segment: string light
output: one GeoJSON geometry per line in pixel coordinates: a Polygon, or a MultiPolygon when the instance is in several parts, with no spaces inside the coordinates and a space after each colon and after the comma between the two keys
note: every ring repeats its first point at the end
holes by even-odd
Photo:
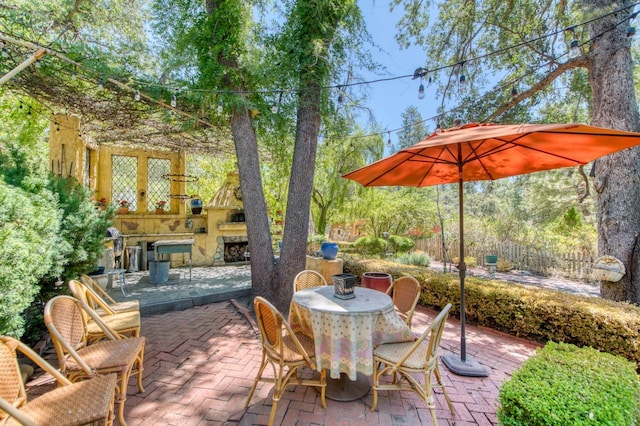
{"type": "Polygon", "coordinates": [[[418,99],[424,99],[425,97],[425,88],[423,83],[422,82],[422,76],[421,78],[421,82],[419,88],[418,95],[418,99]]]}
{"type": "Polygon", "coordinates": [[[98,80],[98,90],[103,90],[104,88],[103,80],[101,76],[98,80]]]}
{"type": "Polygon", "coordinates": [[[223,111],[223,103],[221,98],[218,102],[217,111],[220,115],[223,111]]]}
{"type": "Polygon", "coordinates": [[[459,82],[461,86],[464,86],[466,82],[466,78],[463,71],[464,63],[465,62],[460,62],[459,67],[459,82]]]}
{"type": "Polygon", "coordinates": [[[337,100],[338,104],[342,104],[344,100],[343,90],[341,85],[339,85],[338,88],[339,92],[337,100]]]}
{"type": "Polygon", "coordinates": [[[134,100],[136,101],[140,101],[141,97],[140,91],[138,90],[136,90],[134,94],[134,100]]]}
{"type": "Polygon", "coordinates": [[[440,123],[440,120],[437,120],[436,129],[435,128],[435,133],[438,134],[442,133],[442,129],[443,130],[440,123]]]}
{"type": "Polygon", "coordinates": [[[626,37],[632,37],[635,35],[636,31],[636,27],[631,25],[631,21],[632,21],[637,17],[638,13],[639,12],[634,12],[630,15],[629,22],[629,26],[627,29],[626,37]]]}
{"type": "Polygon", "coordinates": [[[276,102],[273,102],[272,106],[271,107],[271,111],[273,114],[277,114],[278,112],[278,106],[276,102]]]}
{"type": "Polygon", "coordinates": [[[391,137],[391,133],[389,131],[388,133],[388,137],[387,146],[390,148],[392,145],[391,137]]]}
{"type": "Polygon", "coordinates": [[[171,107],[175,108],[177,105],[177,101],[175,93],[174,95],[172,95],[170,104],[171,106],[171,107]]]}
{"type": "Polygon", "coordinates": [[[572,39],[570,43],[569,53],[569,57],[571,58],[575,58],[580,56],[581,54],[580,46],[575,34],[575,27],[573,26],[568,28],[568,29],[571,33],[573,38],[572,39]]]}
{"type": "Polygon", "coordinates": [[[9,53],[4,43],[1,43],[1,54],[3,58],[7,58],[9,55],[9,53]]]}
{"type": "Polygon", "coordinates": [[[77,70],[75,66],[74,69],[72,71],[72,80],[76,80],[77,78],[77,70]]]}
{"type": "Polygon", "coordinates": [[[512,98],[513,98],[517,97],[518,93],[518,91],[516,87],[514,85],[511,90],[511,94],[512,98]]]}

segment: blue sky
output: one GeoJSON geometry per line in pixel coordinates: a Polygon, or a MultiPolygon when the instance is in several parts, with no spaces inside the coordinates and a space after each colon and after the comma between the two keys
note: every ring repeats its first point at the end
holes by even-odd
{"type": "MultiPolygon", "coordinates": [[[[389,12],[388,2],[360,0],[359,4],[368,29],[374,41],[384,51],[375,55],[376,60],[387,69],[380,76],[359,70],[358,73],[368,81],[380,78],[400,76],[410,74],[417,68],[425,65],[425,54],[420,48],[412,47],[408,49],[401,49],[395,40],[396,24],[402,14],[397,8],[393,13],[389,12]]],[[[372,110],[376,121],[386,130],[393,130],[402,127],[401,113],[410,105],[417,106],[424,120],[435,115],[438,101],[434,97],[434,89],[430,90],[425,81],[426,95],[422,100],[418,99],[418,88],[420,83],[418,79],[405,78],[396,80],[374,83],[368,86],[369,97],[365,102],[372,110]]],[[[435,124],[431,121],[425,123],[430,130],[434,130],[435,124]]],[[[397,141],[397,136],[392,133],[391,137],[393,141],[397,141]]]]}

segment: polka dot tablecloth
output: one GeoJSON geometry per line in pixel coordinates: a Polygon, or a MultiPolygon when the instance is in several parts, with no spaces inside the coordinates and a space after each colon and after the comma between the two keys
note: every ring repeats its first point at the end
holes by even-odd
{"type": "Polygon", "coordinates": [[[414,339],[410,329],[395,311],[390,297],[380,291],[359,287],[355,288],[356,297],[352,299],[341,299],[334,296],[335,291],[333,286],[322,286],[299,291],[294,294],[290,308],[289,321],[294,331],[300,331],[314,338],[318,369],[328,369],[332,378],[337,379],[341,373],[346,373],[351,380],[356,380],[357,372],[367,375],[373,375],[373,349],[380,344],[387,343],[409,341],[414,339]]]}

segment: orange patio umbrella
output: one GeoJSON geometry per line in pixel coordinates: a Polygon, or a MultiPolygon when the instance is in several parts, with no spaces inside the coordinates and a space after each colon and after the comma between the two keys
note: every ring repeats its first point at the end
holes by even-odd
{"type": "Polygon", "coordinates": [[[407,186],[420,187],[459,182],[459,220],[460,262],[459,266],[460,288],[461,356],[447,355],[442,357],[444,363],[455,374],[467,376],[487,376],[486,370],[474,360],[466,357],[464,284],[466,269],[464,258],[463,182],[469,181],[491,180],[539,171],[584,165],[602,156],[640,144],[640,134],[577,124],[535,124],[501,125],[472,123],[435,133],[414,145],[367,166],[342,176],[366,186],[407,186]]]}

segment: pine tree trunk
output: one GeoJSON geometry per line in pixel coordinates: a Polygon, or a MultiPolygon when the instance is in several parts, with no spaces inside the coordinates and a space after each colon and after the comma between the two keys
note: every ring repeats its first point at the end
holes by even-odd
{"type": "MultiPolygon", "coordinates": [[[[625,265],[627,272],[619,283],[602,282],[601,297],[613,300],[628,300],[635,303],[640,303],[640,274],[638,236],[640,232],[640,148],[635,147],[596,160],[595,185],[597,195],[598,249],[600,255],[611,255],[621,260],[625,265]]],[[[630,50],[630,42],[626,35],[626,25],[615,25],[629,17],[630,10],[595,21],[589,27],[592,40],[589,77],[593,95],[593,125],[629,131],[640,131],[640,119],[634,91],[633,66],[630,50]]],[[[583,0],[584,10],[600,15],[614,7],[619,8],[621,4],[612,5],[611,1],[599,0],[583,0]]],[[[631,1],[624,1],[623,5],[630,5],[631,1]]]]}

